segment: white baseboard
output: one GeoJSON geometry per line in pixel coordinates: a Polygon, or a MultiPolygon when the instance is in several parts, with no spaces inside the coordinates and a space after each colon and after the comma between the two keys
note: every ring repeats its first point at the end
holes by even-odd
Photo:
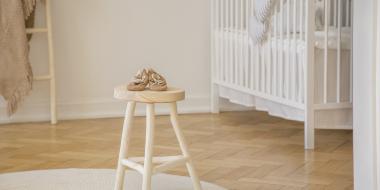
{"type": "MultiPolygon", "coordinates": [[[[86,119],[97,118],[102,118],[123,117],[126,106],[126,102],[124,102],[112,99],[95,99],[91,100],[83,100],[75,102],[58,102],[57,107],[58,120],[86,119]]],[[[27,122],[33,122],[50,121],[50,115],[49,106],[48,102],[41,102],[39,103],[24,103],[17,113],[9,118],[6,116],[5,107],[3,106],[0,107],[0,124],[27,122]]],[[[185,101],[179,102],[178,108],[179,114],[192,113],[211,113],[210,102],[210,96],[193,96],[191,97],[187,97],[185,101]]],[[[240,111],[249,110],[252,108],[247,108],[229,102],[225,100],[220,100],[220,107],[222,111],[240,111]]],[[[159,115],[165,115],[169,113],[169,109],[163,104],[158,104],[156,107],[156,113],[159,115]]],[[[135,115],[140,116],[145,115],[145,107],[141,104],[137,104],[135,115]]]]}
{"type": "MultiPolygon", "coordinates": [[[[83,119],[98,118],[123,117],[126,106],[126,102],[119,101],[112,99],[99,99],[95,100],[90,100],[74,102],[57,103],[57,112],[59,121],[60,120],[83,119]]],[[[48,101],[43,103],[33,104],[25,104],[19,109],[17,113],[9,118],[6,116],[5,107],[0,107],[0,124],[26,122],[49,121],[50,117],[49,106],[48,101]]],[[[209,97],[205,96],[201,97],[189,97],[184,101],[179,102],[178,109],[179,113],[210,113],[210,106],[209,97]]],[[[156,107],[156,113],[160,115],[167,114],[169,113],[169,109],[163,104],[158,104],[156,107]]],[[[137,104],[136,113],[137,116],[145,115],[145,109],[142,104],[137,104]]]]}

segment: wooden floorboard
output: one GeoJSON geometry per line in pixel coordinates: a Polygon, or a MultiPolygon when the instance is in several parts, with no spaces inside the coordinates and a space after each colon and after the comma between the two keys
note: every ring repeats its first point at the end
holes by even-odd
{"type": "MultiPolygon", "coordinates": [[[[339,130],[316,130],[316,150],[307,152],[303,148],[303,123],[289,121],[269,116],[263,112],[249,111],[247,112],[229,112],[218,114],[198,114],[180,115],[180,121],[201,179],[218,184],[232,190],[345,190],[353,189],[352,131],[339,130]]],[[[0,173],[30,170],[61,168],[115,168],[119,149],[122,122],[122,118],[102,119],[62,121],[55,126],[45,123],[8,124],[0,126],[0,173]]],[[[156,155],[176,155],[180,151],[167,116],[158,116],[154,151],[156,155]]],[[[134,124],[131,154],[135,156],[143,156],[143,151],[145,132],[145,118],[137,117],[134,124]]],[[[171,174],[188,175],[184,166],[170,170],[171,174]]]]}

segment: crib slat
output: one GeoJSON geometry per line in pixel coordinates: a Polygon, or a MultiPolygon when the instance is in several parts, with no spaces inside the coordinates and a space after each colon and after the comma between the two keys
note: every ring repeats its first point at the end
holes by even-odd
{"type": "Polygon", "coordinates": [[[239,37],[238,30],[239,32],[238,23],[238,12],[239,14],[238,6],[239,8],[238,4],[239,0],[232,0],[233,4],[233,10],[234,8],[233,15],[233,38],[233,59],[234,57],[233,64],[233,75],[234,81],[236,85],[240,85],[238,79],[240,67],[240,56],[238,56],[239,46],[239,37]]]}
{"type": "Polygon", "coordinates": [[[245,56],[245,77],[244,82],[245,80],[245,86],[246,88],[250,88],[249,71],[249,40],[248,25],[249,13],[248,15],[249,7],[249,2],[248,0],[244,0],[245,4],[245,17],[244,21],[245,21],[244,29],[244,33],[245,39],[244,38],[245,56]]]}
{"type": "Polygon", "coordinates": [[[216,78],[216,82],[219,81],[220,77],[220,59],[219,54],[220,56],[220,38],[218,33],[216,32],[219,31],[220,21],[219,12],[220,14],[219,3],[221,3],[217,0],[215,0],[214,3],[214,27],[212,31],[211,35],[213,38],[215,43],[214,50],[214,63],[215,67],[214,70],[216,78]]]}
{"type": "Polygon", "coordinates": [[[219,81],[223,81],[223,60],[224,62],[223,55],[224,55],[223,50],[223,41],[224,41],[222,37],[223,33],[222,34],[223,22],[223,0],[217,0],[217,1],[219,4],[218,8],[219,12],[218,18],[219,20],[218,29],[216,34],[219,42],[218,50],[219,58],[219,77],[219,81]]]}
{"type": "Polygon", "coordinates": [[[255,89],[255,75],[256,77],[255,72],[255,67],[256,61],[254,60],[254,56],[256,57],[258,56],[254,55],[255,51],[254,46],[252,40],[249,40],[249,50],[250,54],[249,58],[250,72],[251,70],[250,75],[250,83],[251,81],[250,85],[252,90],[254,91],[255,89]]]}
{"type": "MultiPolygon", "coordinates": [[[[304,80],[303,75],[304,68],[303,70],[302,55],[297,55],[299,56],[298,71],[298,79],[299,83],[298,92],[298,102],[302,103],[303,101],[303,85],[304,80]]],[[[300,36],[299,38],[302,42],[304,39],[304,18],[304,0],[300,0],[300,4],[299,2],[300,8],[300,15],[299,19],[300,25],[300,36]]]]}
{"type": "Polygon", "coordinates": [[[231,82],[230,73],[230,62],[231,64],[230,57],[230,45],[231,43],[229,30],[230,24],[230,1],[232,0],[226,0],[226,26],[224,29],[225,34],[226,36],[225,41],[226,39],[226,59],[225,66],[226,78],[226,82],[231,82]]]}
{"type": "Polygon", "coordinates": [[[291,97],[295,102],[296,98],[297,91],[296,86],[296,65],[298,64],[296,59],[297,47],[297,13],[297,0],[294,0],[293,3],[293,11],[292,9],[293,15],[293,53],[292,70],[290,74],[292,78],[292,83],[291,85],[292,89],[291,93],[292,93],[291,97]]]}
{"type": "Polygon", "coordinates": [[[223,14],[224,20],[224,25],[222,28],[223,35],[224,49],[223,55],[224,57],[224,64],[223,68],[224,82],[228,82],[229,78],[228,77],[228,47],[229,43],[228,37],[229,37],[227,32],[228,24],[228,11],[227,13],[228,7],[228,0],[223,0],[224,2],[224,16],[223,14]]]}
{"type": "Polygon", "coordinates": [[[265,93],[265,84],[266,80],[265,69],[266,50],[265,45],[264,43],[260,48],[260,55],[261,59],[260,60],[260,66],[259,64],[260,70],[260,92],[265,93]]]}
{"type": "Polygon", "coordinates": [[[338,22],[337,27],[338,25],[337,48],[337,82],[336,93],[337,103],[340,103],[341,99],[340,95],[341,73],[341,22],[342,18],[341,9],[341,0],[337,0],[338,6],[338,22]]]}
{"type": "Polygon", "coordinates": [[[324,36],[325,40],[324,47],[324,58],[323,77],[323,103],[327,103],[327,89],[328,82],[327,84],[328,78],[328,68],[327,70],[328,64],[328,39],[329,15],[329,1],[327,0],[325,0],[325,21],[324,36]]]}
{"type": "Polygon", "coordinates": [[[291,0],[288,0],[287,3],[287,14],[286,19],[287,25],[286,23],[287,35],[286,39],[287,44],[286,55],[285,75],[285,80],[286,86],[285,84],[286,99],[290,99],[290,62],[290,44],[291,42],[290,37],[291,39],[290,32],[290,12],[291,0]]]}
{"type": "MultiPolygon", "coordinates": [[[[352,59],[353,51],[353,40],[351,40],[350,43],[350,48],[351,46],[350,53],[349,61],[350,65],[350,103],[354,102],[353,101],[353,57],[352,59]]],[[[349,21],[349,26],[351,26],[351,32],[350,36],[353,36],[353,32],[352,28],[353,24],[352,25],[353,14],[352,16],[353,11],[353,7],[352,0],[348,0],[348,1],[350,4],[350,9],[349,9],[351,13],[349,16],[350,22],[349,21]]]]}
{"type": "Polygon", "coordinates": [[[233,0],[229,0],[229,12],[228,16],[229,24],[228,32],[229,36],[229,52],[228,50],[229,58],[228,62],[229,68],[229,76],[230,80],[229,81],[230,83],[234,83],[234,75],[233,70],[234,72],[233,64],[234,66],[233,59],[233,51],[234,51],[233,47],[234,43],[233,38],[233,31],[232,33],[233,27],[233,0]]]}
{"type": "Polygon", "coordinates": [[[269,27],[268,38],[267,49],[266,53],[267,52],[266,72],[266,92],[269,94],[271,94],[271,81],[272,77],[271,73],[272,65],[272,59],[271,55],[272,47],[272,29],[273,28],[269,27]]]}
{"type": "MultiPolygon", "coordinates": [[[[261,53],[258,45],[256,44],[254,44],[254,47],[256,55],[255,54],[256,58],[256,61],[254,62],[255,64],[255,80],[254,80],[256,84],[255,85],[255,89],[258,93],[260,90],[260,72],[259,68],[260,64],[260,55],[261,57],[260,53],[261,53]]],[[[255,4],[253,3],[256,1],[252,0],[252,4],[253,4],[251,12],[254,13],[255,4]]]]}
{"type": "Polygon", "coordinates": [[[235,83],[240,86],[241,86],[240,79],[240,69],[241,65],[240,46],[240,36],[239,31],[240,33],[239,26],[240,23],[239,20],[240,15],[239,12],[240,5],[239,4],[240,0],[236,0],[234,1],[235,7],[235,15],[234,13],[235,21],[235,32],[234,30],[235,36],[235,52],[234,54],[236,62],[235,63],[235,83]]]}
{"type": "Polygon", "coordinates": [[[215,26],[215,19],[214,15],[215,9],[215,2],[214,0],[210,0],[210,4],[211,8],[210,13],[210,38],[211,36],[210,42],[211,40],[210,48],[211,56],[210,54],[211,64],[211,80],[212,84],[213,82],[216,78],[217,73],[215,69],[216,68],[215,59],[215,50],[214,52],[216,45],[215,47],[216,42],[214,38],[213,33],[215,26]]]}
{"type": "Polygon", "coordinates": [[[298,92],[298,102],[300,103],[304,103],[304,85],[305,80],[304,75],[305,68],[304,67],[305,64],[303,63],[304,57],[303,59],[303,54],[299,54],[298,61],[299,61],[298,66],[298,79],[299,83],[298,92]]]}
{"type": "Polygon", "coordinates": [[[303,35],[304,37],[304,27],[303,29],[304,23],[302,22],[304,22],[303,20],[304,16],[304,7],[303,3],[304,5],[304,0],[300,0],[300,19],[299,17],[300,23],[300,40],[303,40],[304,39],[303,35]]]}
{"type": "Polygon", "coordinates": [[[240,86],[239,81],[240,60],[241,58],[239,55],[239,19],[239,0],[233,0],[234,8],[234,12],[233,16],[235,21],[234,22],[234,50],[233,54],[234,58],[234,80],[236,85],[240,86]]]}
{"type": "Polygon", "coordinates": [[[351,0],[346,0],[346,8],[345,6],[346,10],[345,25],[347,27],[351,26],[350,25],[351,18],[350,11],[351,13],[350,8],[351,0]]]}
{"type": "Polygon", "coordinates": [[[265,70],[265,66],[266,52],[267,54],[266,48],[264,43],[262,47],[261,45],[261,50],[263,50],[259,53],[261,53],[260,58],[261,56],[260,63],[260,75],[261,85],[260,89],[264,94],[266,87],[265,89],[266,77],[265,70]]]}
{"type": "MultiPolygon", "coordinates": [[[[278,72],[277,68],[278,64],[278,35],[277,29],[278,23],[278,18],[277,20],[278,14],[275,14],[274,19],[274,47],[275,45],[274,50],[273,57],[274,55],[273,72],[273,82],[272,91],[274,96],[278,96],[277,91],[278,93],[278,87],[277,80],[278,80],[277,76],[278,72]]],[[[275,10],[277,13],[278,8],[277,3],[275,6],[275,10]]]]}
{"type": "Polygon", "coordinates": [[[225,0],[217,0],[219,3],[219,8],[218,6],[219,12],[219,23],[217,32],[218,36],[217,36],[219,41],[219,45],[218,49],[219,53],[219,65],[220,63],[219,70],[220,74],[219,75],[219,80],[222,81],[223,81],[223,77],[224,75],[223,71],[224,53],[224,40],[222,30],[224,26],[223,24],[224,20],[223,18],[224,13],[223,6],[223,1],[225,0]]]}
{"type": "Polygon", "coordinates": [[[221,40],[222,44],[222,52],[221,56],[222,60],[222,76],[221,80],[224,82],[226,82],[226,68],[227,50],[227,46],[226,48],[227,43],[226,38],[227,40],[227,36],[225,31],[226,27],[226,22],[227,8],[226,4],[227,0],[220,0],[222,1],[221,6],[221,10],[222,10],[221,14],[222,22],[221,28],[220,30],[222,38],[221,40]]]}
{"type": "Polygon", "coordinates": [[[256,91],[260,91],[260,77],[259,73],[260,75],[259,68],[260,64],[260,60],[261,54],[260,56],[260,51],[257,45],[255,45],[256,54],[255,69],[255,80],[256,84],[255,87],[256,85],[255,89],[256,91]]]}
{"type": "Polygon", "coordinates": [[[229,60],[229,36],[228,32],[229,22],[229,0],[225,0],[225,7],[224,5],[225,11],[225,25],[223,28],[224,39],[223,39],[225,42],[225,49],[224,53],[225,57],[224,68],[225,82],[229,82],[230,81],[229,74],[229,64],[228,66],[229,60]]]}
{"type": "Polygon", "coordinates": [[[244,72],[245,63],[244,48],[245,45],[244,40],[244,21],[243,23],[244,15],[244,6],[243,2],[246,0],[240,0],[240,27],[239,32],[240,30],[239,36],[240,40],[239,40],[241,45],[240,48],[240,58],[241,56],[240,63],[240,85],[244,86],[245,88],[244,77],[245,77],[244,72]]]}
{"type": "Polygon", "coordinates": [[[234,17],[235,21],[234,26],[235,30],[234,32],[235,36],[234,43],[235,48],[233,49],[235,50],[234,53],[235,60],[234,67],[234,72],[235,84],[239,85],[238,86],[242,85],[240,83],[239,75],[240,69],[240,62],[241,58],[239,55],[240,48],[239,35],[239,16],[240,18],[239,9],[239,1],[241,0],[234,0],[234,10],[235,8],[234,17]]]}
{"type": "Polygon", "coordinates": [[[284,25],[284,0],[280,0],[280,41],[281,47],[279,61],[280,61],[279,66],[279,83],[280,83],[279,87],[279,91],[280,97],[285,97],[284,94],[284,80],[283,76],[284,62],[284,25]]]}
{"type": "MultiPolygon", "coordinates": [[[[254,45],[252,40],[249,40],[250,48],[250,60],[251,72],[250,76],[251,80],[251,89],[253,90],[257,90],[257,83],[256,76],[257,78],[256,71],[257,59],[258,55],[254,53],[257,53],[257,49],[255,45],[254,45]]],[[[249,12],[250,18],[253,17],[254,9],[254,0],[249,0],[250,10],[249,12]]]]}
{"type": "Polygon", "coordinates": [[[337,18],[338,20],[337,15],[337,0],[333,0],[334,5],[333,8],[333,26],[336,27],[337,27],[337,18]]]}
{"type": "Polygon", "coordinates": [[[225,27],[223,28],[223,32],[225,36],[224,38],[225,42],[225,66],[224,70],[225,74],[225,80],[226,82],[230,82],[229,65],[229,52],[230,42],[229,37],[230,37],[228,32],[229,28],[229,1],[231,0],[225,0],[225,27]]]}
{"type": "Polygon", "coordinates": [[[221,81],[222,72],[222,64],[221,66],[222,59],[221,55],[222,39],[220,35],[219,36],[221,29],[220,30],[221,24],[221,1],[219,0],[214,0],[216,1],[215,5],[216,3],[216,26],[213,32],[214,37],[215,39],[216,34],[218,34],[216,42],[218,43],[216,44],[217,50],[217,56],[216,54],[217,60],[216,58],[217,65],[218,81],[221,81]],[[218,33],[215,32],[217,31],[218,33]]]}
{"type": "Polygon", "coordinates": [[[325,3],[328,3],[327,10],[328,8],[327,12],[330,16],[327,23],[328,23],[329,26],[334,26],[333,23],[333,18],[332,20],[333,16],[333,12],[331,12],[333,5],[333,1],[335,0],[324,0],[325,3]]]}
{"type": "Polygon", "coordinates": [[[269,26],[268,37],[268,39],[266,47],[266,61],[265,65],[266,81],[266,87],[265,91],[267,94],[271,94],[271,80],[272,76],[271,75],[271,67],[272,61],[271,57],[272,43],[272,28],[273,27],[269,26]]]}
{"type": "Polygon", "coordinates": [[[265,64],[264,66],[265,62],[265,57],[266,59],[265,52],[266,54],[265,44],[258,46],[260,50],[260,60],[259,64],[260,74],[260,92],[265,92],[265,64]]]}
{"type": "Polygon", "coordinates": [[[211,2],[212,2],[211,6],[212,8],[211,17],[212,22],[211,27],[211,31],[212,45],[211,49],[212,53],[212,61],[213,69],[212,67],[213,77],[214,77],[213,80],[219,80],[219,74],[220,76],[219,67],[219,53],[218,55],[219,47],[219,39],[221,38],[216,38],[215,36],[215,32],[217,29],[219,25],[219,21],[218,23],[219,18],[218,14],[219,10],[218,8],[219,4],[217,3],[220,1],[216,0],[212,0],[211,2]]]}

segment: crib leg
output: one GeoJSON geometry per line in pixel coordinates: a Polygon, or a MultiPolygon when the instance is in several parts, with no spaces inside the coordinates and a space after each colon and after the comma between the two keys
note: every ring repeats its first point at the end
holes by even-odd
{"type": "Polygon", "coordinates": [[[219,86],[217,84],[213,83],[211,85],[211,112],[214,113],[218,113],[220,112],[219,105],[219,86]]]}
{"type": "Polygon", "coordinates": [[[314,126],[314,114],[312,113],[307,113],[306,112],[307,116],[305,120],[304,129],[304,135],[305,141],[304,143],[305,149],[314,149],[315,140],[315,136],[314,131],[315,131],[314,126]]]}

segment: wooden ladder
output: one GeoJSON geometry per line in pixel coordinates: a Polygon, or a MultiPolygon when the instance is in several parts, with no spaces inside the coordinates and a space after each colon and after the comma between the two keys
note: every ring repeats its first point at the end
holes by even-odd
{"type": "Polygon", "coordinates": [[[49,0],[45,0],[45,9],[46,23],[46,27],[44,28],[27,28],[26,31],[28,34],[35,33],[46,33],[47,35],[48,47],[48,61],[49,73],[45,75],[39,76],[35,76],[34,79],[36,81],[50,80],[50,116],[51,124],[56,124],[57,122],[56,98],[56,92],[55,71],[54,63],[53,44],[52,36],[51,15],[51,1],[49,0]]]}

